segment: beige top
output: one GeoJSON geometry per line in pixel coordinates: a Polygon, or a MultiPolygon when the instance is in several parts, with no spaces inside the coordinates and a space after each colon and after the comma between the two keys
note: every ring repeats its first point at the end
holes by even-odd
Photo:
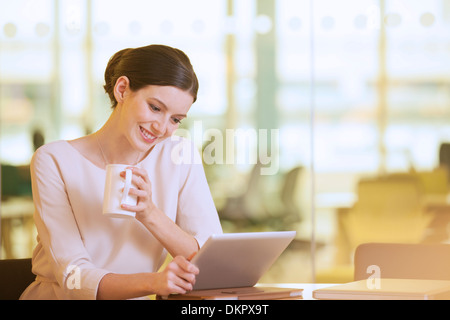
{"type": "MultiPolygon", "coordinates": [[[[36,151],[31,162],[32,185],[35,208],[34,218],[38,233],[38,243],[33,253],[33,272],[37,275],[36,280],[23,293],[21,299],[95,299],[99,282],[106,273],[124,273],[155,272],[163,263],[167,254],[166,250],[140,222],[134,219],[111,218],[102,215],[102,205],[106,172],[84,157],[66,141],[56,141],[43,146],[36,151]]],[[[222,233],[220,222],[207,183],[199,154],[192,143],[188,140],[168,138],[156,145],[152,151],[138,166],[146,169],[152,183],[153,202],[184,230],[195,237],[201,247],[212,233],[222,233]]]]}

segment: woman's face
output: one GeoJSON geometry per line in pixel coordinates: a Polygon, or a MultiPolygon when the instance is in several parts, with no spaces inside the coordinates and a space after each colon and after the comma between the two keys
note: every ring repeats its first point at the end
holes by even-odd
{"type": "Polygon", "coordinates": [[[150,85],[134,92],[128,88],[123,97],[121,120],[121,128],[132,145],[137,149],[142,151],[146,151],[157,143],[171,136],[175,130],[179,127],[180,121],[187,117],[187,113],[193,103],[193,98],[191,94],[176,87],[168,86],[160,86],[150,85]]]}

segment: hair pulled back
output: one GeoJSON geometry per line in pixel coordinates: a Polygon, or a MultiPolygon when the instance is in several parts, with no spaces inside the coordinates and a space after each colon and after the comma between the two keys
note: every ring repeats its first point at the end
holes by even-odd
{"type": "Polygon", "coordinates": [[[112,104],[112,108],[116,108],[117,102],[114,96],[114,87],[118,78],[125,75],[129,80],[131,90],[136,91],[148,85],[173,86],[190,93],[193,97],[194,103],[197,99],[198,85],[198,80],[188,57],[184,52],[178,49],[163,45],[150,45],[142,47],[123,49],[114,54],[109,61],[105,70],[105,83],[104,88],[110,99],[112,104]]]}

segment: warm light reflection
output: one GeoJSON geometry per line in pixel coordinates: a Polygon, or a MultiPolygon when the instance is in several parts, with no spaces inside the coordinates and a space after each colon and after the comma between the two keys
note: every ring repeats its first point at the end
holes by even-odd
{"type": "MultiPolygon", "coordinates": [[[[102,89],[104,68],[111,54],[124,47],[134,47],[150,43],[162,43],[182,48],[190,57],[200,81],[198,100],[193,106],[182,128],[194,136],[196,121],[202,120],[203,131],[225,135],[227,129],[242,130],[277,129],[279,136],[279,170],[271,177],[252,176],[254,162],[226,164],[205,163],[205,169],[219,213],[225,214],[228,202],[241,201],[253,211],[276,217],[288,207],[296,212],[296,219],[286,227],[298,230],[298,244],[310,243],[313,234],[317,251],[312,259],[309,248],[296,251],[275,269],[281,274],[285,265],[295,265],[296,272],[286,281],[311,280],[311,258],[318,267],[317,280],[340,281],[351,274],[351,258],[354,248],[373,226],[391,228],[385,239],[393,239],[397,224],[381,225],[375,214],[361,219],[360,184],[365,179],[400,174],[435,174],[441,166],[439,150],[442,143],[450,141],[450,70],[449,1],[445,0],[339,0],[253,0],[247,1],[225,0],[144,0],[91,0],[54,1],[50,0],[0,1],[0,159],[4,165],[27,165],[33,153],[32,133],[41,129],[46,142],[61,139],[72,139],[98,129],[110,114],[109,103],[102,89]],[[288,182],[288,172],[297,167],[303,168],[295,183],[288,182]]],[[[442,199],[443,190],[438,198],[434,192],[423,192],[424,203],[414,225],[414,237],[408,238],[409,242],[431,241],[440,242],[450,241],[449,215],[446,201],[438,201],[444,208],[436,206],[436,198],[442,199]]],[[[263,221],[253,224],[224,220],[225,230],[253,230],[275,226],[263,221]]],[[[250,145],[236,143],[239,154],[257,154],[257,139],[250,145]]],[[[29,248],[19,245],[11,249],[18,256],[29,255],[29,248]]],[[[405,230],[394,239],[405,239],[408,234],[405,230]]],[[[198,148],[208,148],[207,141],[201,140],[198,148]]],[[[434,190],[441,189],[442,183],[436,184],[434,190]]]]}

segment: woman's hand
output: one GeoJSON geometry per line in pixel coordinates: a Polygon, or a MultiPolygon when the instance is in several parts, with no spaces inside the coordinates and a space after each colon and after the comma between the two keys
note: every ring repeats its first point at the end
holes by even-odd
{"type": "MultiPolygon", "coordinates": [[[[138,200],[136,206],[122,205],[122,208],[129,211],[136,212],[136,219],[142,222],[149,218],[156,207],[152,199],[152,188],[150,179],[149,179],[147,171],[144,169],[136,167],[130,167],[133,173],[132,178],[132,182],[136,188],[130,188],[130,194],[137,196],[138,200]]],[[[125,172],[122,172],[120,176],[125,177],[125,172]]]]}
{"type": "Polygon", "coordinates": [[[154,281],[150,285],[155,294],[166,296],[175,293],[183,294],[192,290],[195,283],[195,276],[199,273],[199,269],[185,258],[181,256],[177,256],[168,264],[164,270],[156,274],[154,281]]]}
{"type": "Polygon", "coordinates": [[[183,294],[192,289],[195,282],[195,278],[199,271],[197,267],[189,262],[184,256],[176,256],[167,266],[163,271],[155,273],[149,272],[130,274],[120,274],[108,273],[102,278],[99,284],[97,294],[97,299],[111,299],[115,300],[141,297],[153,294],[164,296],[175,293],[183,294]]]}

